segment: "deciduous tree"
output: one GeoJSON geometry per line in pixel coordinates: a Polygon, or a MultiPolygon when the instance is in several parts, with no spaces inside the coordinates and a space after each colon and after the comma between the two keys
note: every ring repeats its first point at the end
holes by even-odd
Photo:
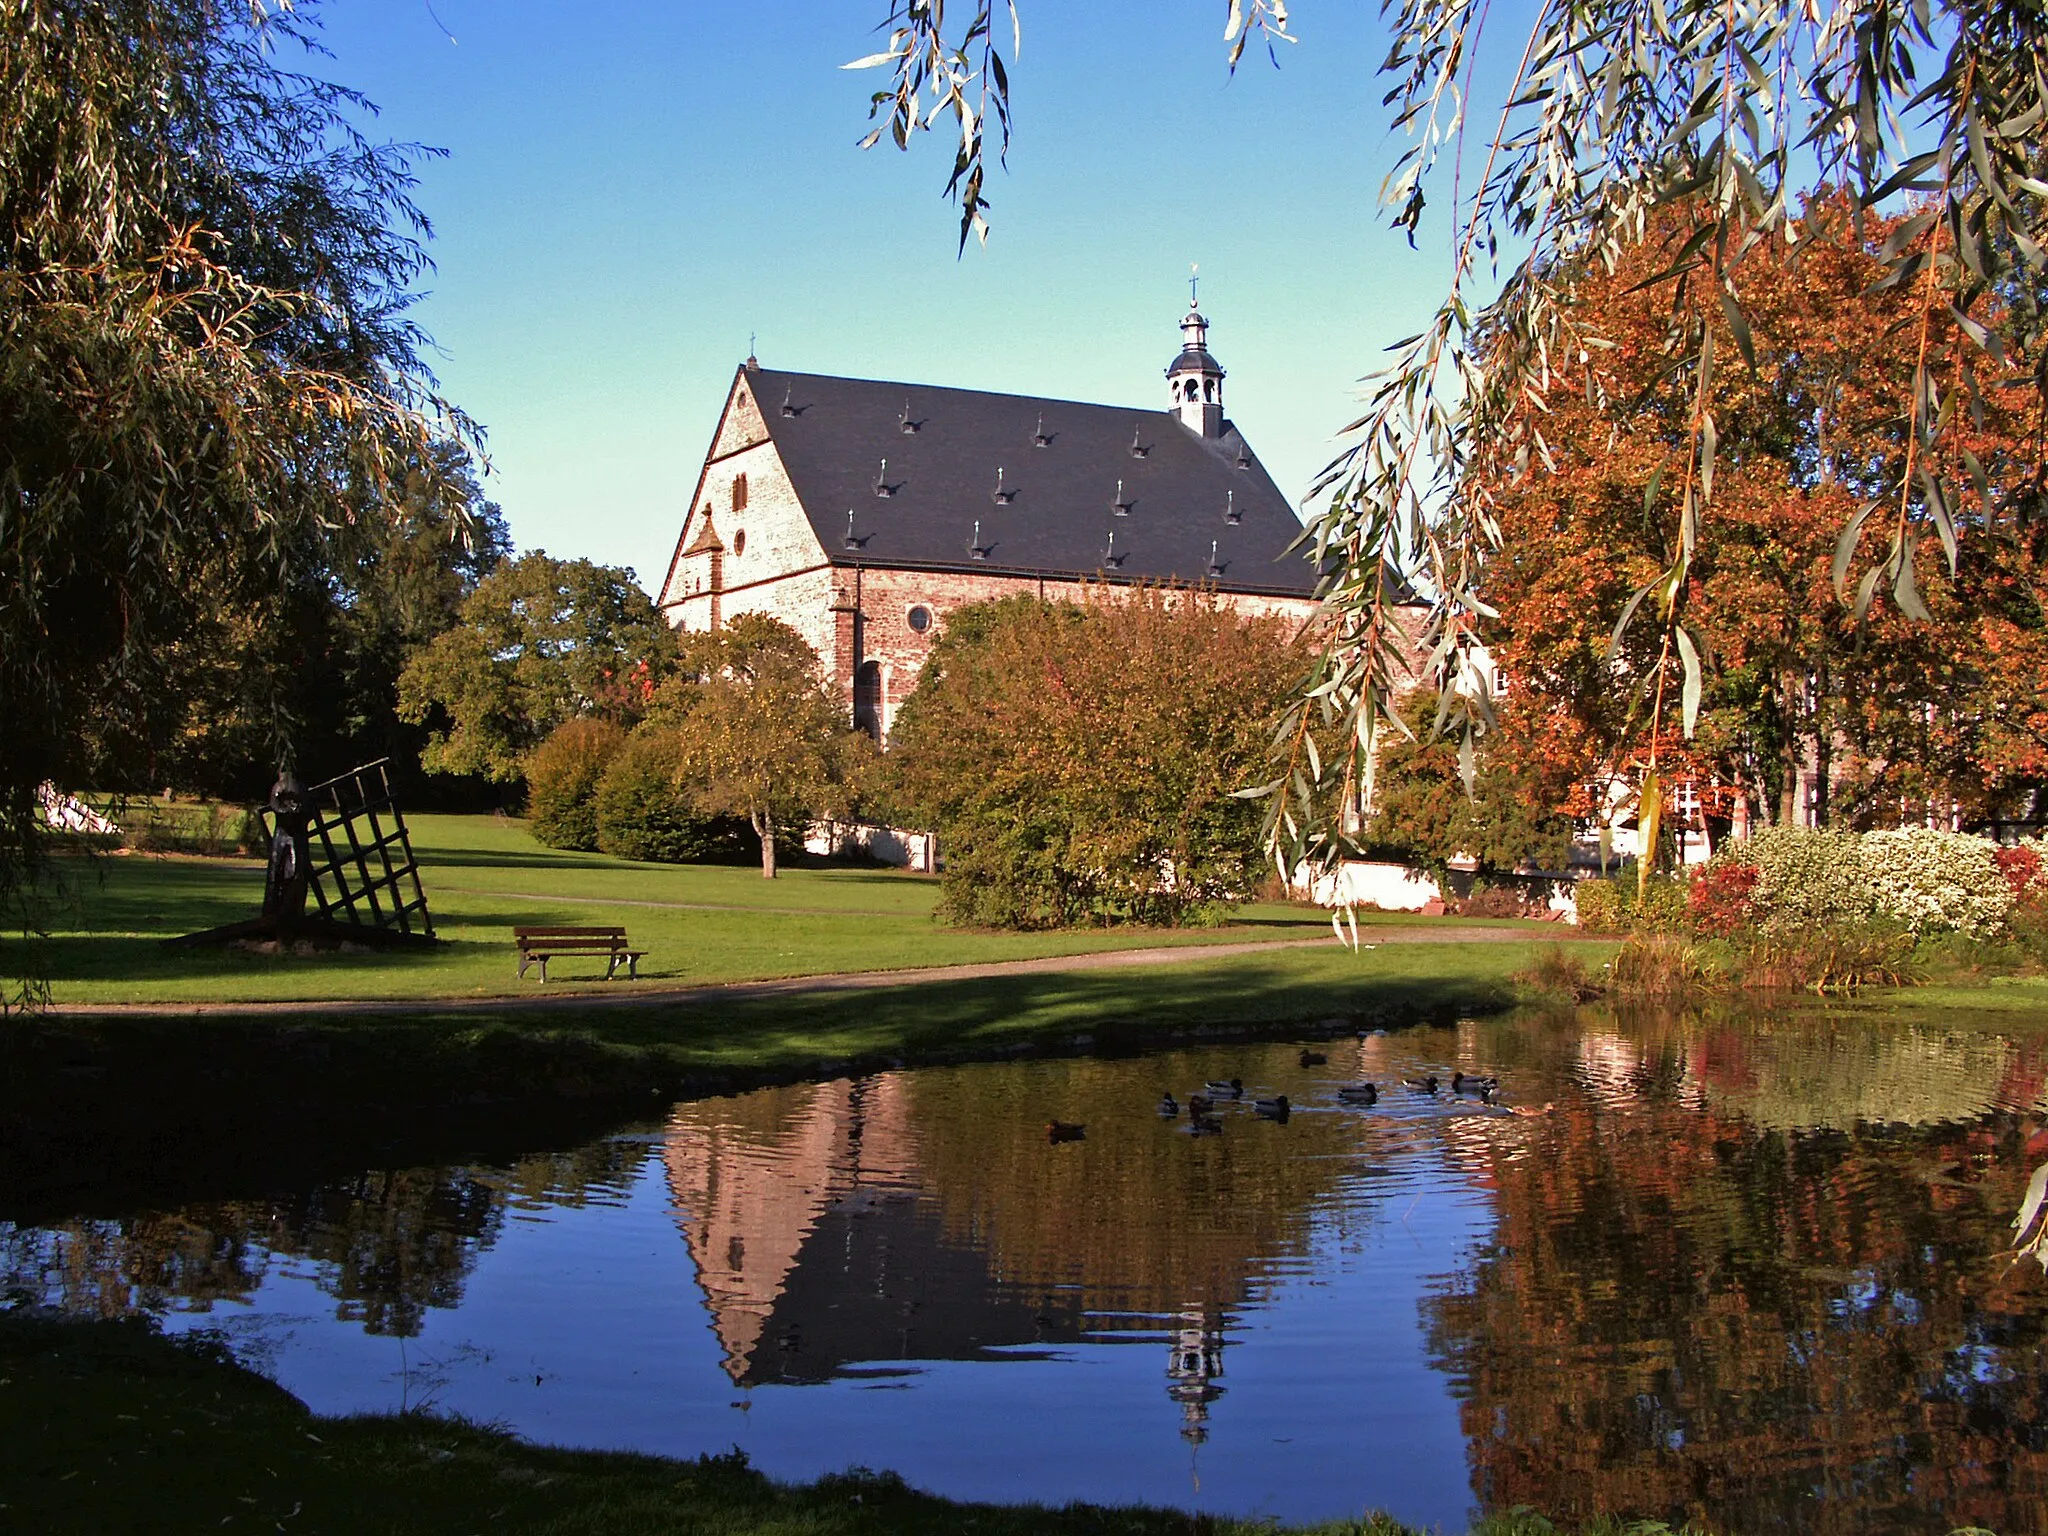
{"type": "Polygon", "coordinates": [[[1303,662],[1276,621],[1242,619],[1206,593],[1145,589],[1123,595],[1101,590],[1079,605],[1020,598],[955,611],[891,733],[892,790],[901,816],[938,832],[944,855],[944,910],[954,921],[1025,928],[1122,921],[1179,923],[1204,906],[1246,897],[1259,878],[1258,808],[1235,793],[1258,776],[1273,717],[1303,662]]]}
{"type": "Polygon", "coordinates": [[[759,839],[763,877],[776,877],[777,837],[819,818],[843,815],[853,807],[866,775],[873,745],[865,733],[855,732],[823,682],[817,654],[791,627],[761,614],[739,615],[719,631],[685,637],[682,673],[656,697],[652,726],[675,731],[680,780],[703,815],[745,817],[759,839]]]}
{"type": "Polygon", "coordinates": [[[405,719],[434,724],[421,760],[431,772],[483,775],[503,784],[521,780],[525,756],[563,722],[588,715],[630,725],[642,716],[660,683],[674,671],[677,652],[673,634],[629,569],[558,559],[536,551],[502,566],[482,581],[462,606],[461,622],[412,654],[400,679],[400,709],[405,719]]]}

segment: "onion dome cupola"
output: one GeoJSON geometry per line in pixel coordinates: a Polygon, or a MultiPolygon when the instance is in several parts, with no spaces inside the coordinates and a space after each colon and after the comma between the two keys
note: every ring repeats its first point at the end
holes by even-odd
{"type": "Polygon", "coordinates": [[[1224,371],[1206,347],[1207,320],[1192,303],[1181,324],[1184,345],[1166,372],[1171,398],[1170,408],[1185,427],[1207,440],[1221,437],[1224,424],[1222,390],[1224,371]]]}

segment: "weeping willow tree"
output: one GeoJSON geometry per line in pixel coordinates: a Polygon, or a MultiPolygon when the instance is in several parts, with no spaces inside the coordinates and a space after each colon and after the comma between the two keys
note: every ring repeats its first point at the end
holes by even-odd
{"type": "MultiPolygon", "coordinates": [[[[278,592],[349,558],[353,545],[421,499],[420,479],[463,460],[444,446],[473,434],[435,395],[409,307],[429,228],[410,198],[417,147],[372,142],[359,130],[368,106],[351,92],[281,63],[319,57],[309,8],[272,9],[268,0],[0,0],[0,721],[0,910],[19,931],[39,872],[37,786],[81,787],[103,764],[131,757],[175,725],[194,638],[223,613],[260,630],[278,592]]],[[[291,667],[252,669],[249,699],[278,758],[288,758],[296,714],[291,667]]]]}
{"type": "MultiPolygon", "coordinates": [[[[1624,417],[1632,402],[1605,398],[1597,358],[1611,344],[1572,303],[1575,281],[1654,237],[1665,241],[1647,285],[1668,307],[1660,388],[1682,387],[1690,401],[1684,450],[1648,485],[1645,509],[1668,527],[1665,568],[1631,597],[1618,627],[1656,626],[1655,663],[1628,674],[1645,764],[1640,792],[1647,842],[1656,836],[1659,744],[1693,729],[1706,661],[1687,614],[1688,576],[1714,501],[1720,427],[1711,408],[1715,370],[1755,366],[1743,264],[1769,243],[1797,246],[1802,196],[1822,186],[1843,190],[1854,209],[1905,212],[1881,244],[1881,285],[1905,290],[1915,365],[1883,462],[1866,467],[1869,493],[1842,527],[1833,570],[1838,597],[1859,620],[1878,601],[1923,618],[1922,582],[1954,577],[1972,538],[2034,525],[2041,499],[2041,454],[2023,466],[1982,464],[1962,439],[1992,391],[2024,391],[2037,424],[2048,421],[2048,354],[2037,331],[2048,249],[2048,9],[2035,0],[1529,0],[1511,8],[1480,0],[1386,0],[1385,107],[1408,144],[1381,190],[1391,227],[1417,239],[1433,194],[1448,185],[1448,290],[1426,325],[1366,379],[1365,406],[1316,484],[1309,538],[1325,563],[1321,654],[1279,733],[1268,797],[1270,846],[1283,866],[1340,852],[1343,808],[1365,799],[1406,678],[1400,603],[1415,584],[1433,600],[1424,639],[1440,665],[1490,617],[1485,572],[1503,537],[1488,490],[1548,468],[1543,425],[1557,362],[1572,359],[1574,380],[1624,417]],[[1479,116],[1474,73],[1480,57],[1516,59],[1505,97],[1479,116]],[[1656,212],[1686,207],[1677,235],[1656,212]]],[[[876,133],[906,147],[919,129],[957,129],[949,191],[962,207],[961,239],[987,232],[984,163],[1009,143],[1008,64],[1020,37],[1014,0],[891,1],[884,49],[856,63],[890,75],[873,100],[876,133]]],[[[1225,46],[1234,69],[1250,41],[1291,42],[1285,0],[1225,0],[1225,46]]],[[[1439,665],[1446,686],[1437,728],[1462,736],[1468,770],[1485,703],[1450,690],[1458,668],[1439,665]]]]}

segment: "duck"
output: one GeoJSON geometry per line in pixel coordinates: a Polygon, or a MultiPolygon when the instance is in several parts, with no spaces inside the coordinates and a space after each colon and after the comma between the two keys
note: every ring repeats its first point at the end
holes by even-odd
{"type": "Polygon", "coordinates": [[[1337,1090],[1337,1095],[1340,1100],[1347,1103],[1369,1105],[1376,1104],[1378,1097],[1378,1090],[1376,1084],[1368,1082],[1340,1086],[1337,1090]]]}
{"type": "Polygon", "coordinates": [[[1454,1095],[1469,1092],[1485,1097],[1497,1091],[1499,1084],[1498,1078],[1468,1075],[1456,1070],[1453,1075],[1451,1086],[1454,1095]]]}
{"type": "Polygon", "coordinates": [[[1220,1134],[1224,1128],[1221,1120],[1205,1115],[1191,1115],[1188,1130],[1189,1134],[1198,1136],[1220,1134]]]}
{"type": "Polygon", "coordinates": [[[1179,1104],[1170,1092],[1162,1096],[1157,1106],[1158,1114],[1163,1118],[1177,1118],[1179,1111],[1179,1104]]]}
{"type": "Polygon", "coordinates": [[[1283,1121],[1288,1118],[1291,1108],[1289,1099],[1284,1093],[1271,1098],[1259,1098],[1254,1101],[1255,1112],[1262,1117],[1283,1121]]]}
{"type": "Polygon", "coordinates": [[[1188,1102],[1188,1109],[1191,1116],[1199,1116],[1208,1114],[1214,1108],[1214,1101],[1211,1097],[1201,1093],[1191,1093],[1188,1102]]]}
{"type": "Polygon", "coordinates": [[[1241,1077],[1225,1081],[1211,1080],[1205,1084],[1205,1089],[1212,1097],[1235,1099],[1242,1098],[1244,1089],[1241,1077]]]}
{"type": "Polygon", "coordinates": [[[1085,1124],[1059,1121],[1055,1119],[1047,1122],[1047,1136],[1050,1143],[1058,1143],[1085,1139],[1085,1124]]]}
{"type": "Polygon", "coordinates": [[[1326,1054],[1303,1049],[1299,1056],[1299,1063],[1301,1067],[1306,1068],[1326,1064],[1328,1059],[1326,1054]]]}
{"type": "Polygon", "coordinates": [[[1414,1090],[1430,1094],[1436,1094],[1439,1089],[1439,1079],[1434,1073],[1421,1078],[1405,1080],[1405,1085],[1414,1090]]]}
{"type": "Polygon", "coordinates": [[[1509,1114],[1517,1116],[1528,1117],[1540,1116],[1550,1113],[1554,1108],[1554,1102],[1546,1102],[1540,1106],[1527,1106],[1519,1105],[1505,1106],[1509,1114]]]}

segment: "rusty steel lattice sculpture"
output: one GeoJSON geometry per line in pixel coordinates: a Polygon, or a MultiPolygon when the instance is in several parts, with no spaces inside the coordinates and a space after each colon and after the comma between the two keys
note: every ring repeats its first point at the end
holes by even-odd
{"type": "Polygon", "coordinates": [[[261,814],[270,843],[261,916],[167,941],[176,945],[262,940],[320,945],[355,942],[386,946],[436,943],[432,921],[405,823],[391,790],[386,759],[379,759],[307,789],[289,769],[280,775],[261,814]]]}

